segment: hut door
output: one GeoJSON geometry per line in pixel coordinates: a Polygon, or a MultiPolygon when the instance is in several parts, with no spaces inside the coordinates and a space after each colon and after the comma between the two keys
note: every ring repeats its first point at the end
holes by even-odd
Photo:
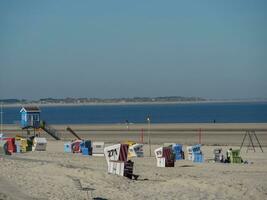
{"type": "Polygon", "coordinates": [[[30,115],[30,122],[31,126],[33,126],[34,118],[33,120],[33,115],[30,115]]]}

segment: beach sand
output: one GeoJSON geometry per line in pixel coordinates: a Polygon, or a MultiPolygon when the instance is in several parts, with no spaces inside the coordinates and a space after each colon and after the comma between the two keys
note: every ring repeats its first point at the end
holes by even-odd
{"type": "MultiPolygon", "coordinates": [[[[56,141],[51,139],[47,134],[42,134],[48,138],[47,151],[43,152],[30,152],[0,157],[0,199],[87,199],[86,192],[78,190],[73,179],[79,179],[83,187],[94,189],[91,196],[96,199],[203,199],[267,199],[267,151],[266,124],[168,124],[163,125],[151,125],[152,157],[149,157],[149,145],[144,145],[145,158],[133,158],[134,164],[134,173],[140,175],[139,180],[135,181],[107,173],[107,165],[104,157],[89,157],[78,154],[64,153],[63,148],[64,141],[56,141]],[[184,143],[184,150],[187,144],[196,144],[198,140],[198,132],[200,127],[202,131],[202,141],[204,145],[202,149],[206,163],[198,164],[187,160],[177,161],[174,168],[156,168],[156,160],[153,153],[154,149],[166,142],[184,143]],[[241,155],[243,160],[247,160],[249,164],[229,164],[213,163],[213,149],[219,146],[213,146],[220,143],[225,153],[228,148],[238,149],[242,141],[245,130],[255,130],[263,146],[264,153],[257,147],[255,152],[250,150],[246,153],[246,145],[242,150],[241,155]]],[[[71,127],[79,133],[81,137],[91,139],[95,141],[106,141],[106,146],[119,141],[132,140],[139,140],[140,128],[146,129],[146,125],[130,125],[130,131],[123,125],[72,125],[71,127]]],[[[5,134],[12,135],[21,132],[18,127],[5,125],[5,134]]],[[[65,140],[75,138],[68,134],[64,134],[65,126],[53,126],[61,131],[65,140]]],[[[145,142],[147,142],[147,130],[144,130],[145,136],[145,142]]]]}

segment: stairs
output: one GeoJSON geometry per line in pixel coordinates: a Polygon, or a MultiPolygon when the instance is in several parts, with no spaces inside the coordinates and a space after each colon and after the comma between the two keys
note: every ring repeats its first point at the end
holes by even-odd
{"type": "Polygon", "coordinates": [[[76,137],[77,139],[82,140],[70,127],[67,127],[66,131],[67,130],[68,131],[76,137]]]}
{"type": "Polygon", "coordinates": [[[40,128],[43,130],[55,139],[57,140],[61,140],[60,139],[61,134],[55,129],[52,127],[48,125],[47,124],[45,121],[41,121],[40,124],[40,128]]]}

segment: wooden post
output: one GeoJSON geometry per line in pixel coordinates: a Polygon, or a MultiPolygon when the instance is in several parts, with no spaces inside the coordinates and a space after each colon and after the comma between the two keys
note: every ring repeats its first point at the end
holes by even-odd
{"type": "Polygon", "coordinates": [[[144,129],[142,127],[141,132],[141,136],[140,141],[143,145],[144,133],[144,129]]]}

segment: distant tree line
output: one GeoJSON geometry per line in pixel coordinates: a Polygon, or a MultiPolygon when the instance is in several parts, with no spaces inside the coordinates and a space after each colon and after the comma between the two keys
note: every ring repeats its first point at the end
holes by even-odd
{"type": "Polygon", "coordinates": [[[29,102],[25,99],[0,99],[0,103],[7,104],[11,104],[22,103],[26,103],[29,102]]]}
{"type": "Polygon", "coordinates": [[[186,102],[191,101],[189,102],[201,101],[205,101],[206,99],[198,97],[192,97],[172,96],[167,96],[165,97],[143,97],[123,98],[69,98],[71,97],[63,98],[42,98],[38,100],[34,100],[16,99],[0,99],[0,101],[4,104],[28,104],[32,103],[43,104],[55,104],[59,103],[68,104],[72,103],[76,104],[91,103],[144,103],[163,102],[161,103],[168,102],[186,102]]]}

